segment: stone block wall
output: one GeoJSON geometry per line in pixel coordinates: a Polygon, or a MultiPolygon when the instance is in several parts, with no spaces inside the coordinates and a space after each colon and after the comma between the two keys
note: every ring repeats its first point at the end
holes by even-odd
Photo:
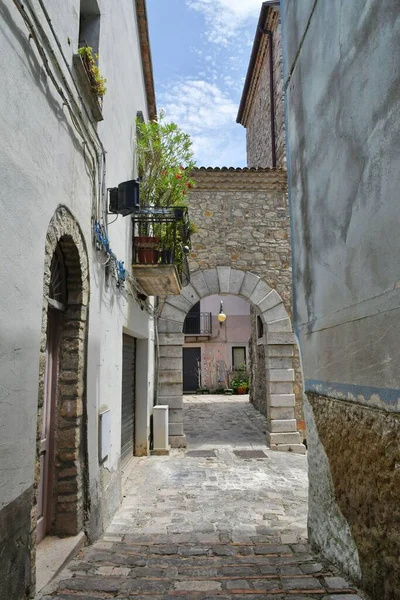
{"type": "Polygon", "coordinates": [[[400,573],[399,569],[400,535],[400,508],[398,500],[400,492],[400,415],[349,402],[309,393],[306,412],[310,438],[309,451],[310,480],[309,499],[309,533],[311,542],[318,547],[323,547],[326,555],[345,570],[378,600],[393,600],[400,597],[400,573]]]}
{"type": "Polygon", "coordinates": [[[235,169],[201,169],[196,170],[194,174],[196,186],[189,196],[189,207],[190,219],[196,224],[198,231],[192,237],[192,251],[190,255],[190,271],[228,265],[234,268],[248,270],[264,279],[280,295],[289,314],[292,312],[292,292],[290,230],[288,203],[286,191],[286,173],[282,171],[235,169]]]}
{"type": "Polygon", "coordinates": [[[182,415],[182,381],[180,349],[183,343],[183,322],[190,307],[202,298],[215,294],[234,294],[245,298],[254,307],[263,323],[264,369],[258,391],[264,396],[260,405],[268,419],[267,443],[274,449],[305,452],[296,428],[295,411],[293,352],[294,336],[291,323],[291,272],[289,226],[285,171],[266,169],[202,168],[194,171],[193,176],[196,183],[188,198],[190,219],[198,229],[192,239],[192,250],[189,257],[191,283],[183,289],[180,296],[170,296],[165,301],[158,323],[161,355],[167,359],[160,368],[158,404],[168,404],[173,411],[170,423],[170,444],[176,446],[185,445],[182,415]],[[274,417],[271,417],[269,407],[274,402],[274,417]],[[180,358],[173,365],[168,358],[180,358]]]}
{"type": "MultiPolygon", "coordinates": [[[[247,162],[249,167],[272,167],[272,144],[270,75],[269,38],[268,34],[263,34],[258,51],[257,61],[254,68],[252,83],[249,91],[245,110],[243,116],[243,124],[246,128],[247,162]]],[[[286,167],[286,151],[283,76],[283,64],[281,27],[279,17],[279,11],[271,7],[267,13],[265,28],[272,32],[273,70],[273,79],[275,134],[276,166],[281,169],[286,167]]]]}
{"type": "MultiPolygon", "coordinates": [[[[211,170],[201,169],[196,171],[195,178],[198,184],[189,197],[190,217],[199,229],[192,237],[192,251],[190,255],[190,270],[228,264],[234,268],[247,269],[265,279],[278,293],[282,299],[290,317],[292,313],[292,291],[290,225],[287,196],[285,189],[285,171],[243,170],[211,170]],[[271,186],[271,178],[275,185],[271,186]]],[[[262,347],[257,346],[255,317],[251,319],[252,327],[251,347],[253,379],[257,383],[251,395],[251,400],[262,413],[267,415],[265,395],[263,392],[266,374],[262,347]]],[[[302,403],[302,378],[297,346],[294,353],[295,375],[295,393],[296,397],[295,412],[296,419],[303,420],[302,403]]]]}

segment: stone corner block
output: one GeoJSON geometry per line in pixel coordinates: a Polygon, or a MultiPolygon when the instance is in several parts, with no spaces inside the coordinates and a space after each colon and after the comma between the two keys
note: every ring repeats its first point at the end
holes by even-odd
{"type": "Polygon", "coordinates": [[[273,345],[283,345],[288,344],[292,345],[297,343],[296,336],[292,333],[286,332],[280,333],[269,332],[271,333],[267,333],[267,343],[273,345]]]}
{"type": "Polygon", "coordinates": [[[295,444],[300,444],[301,442],[300,434],[296,430],[296,432],[285,432],[278,433],[266,431],[266,435],[267,445],[271,446],[279,444],[286,444],[290,445],[295,444]]]}
{"type": "Polygon", "coordinates": [[[270,421],[268,427],[270,433],[280,433],[293,432],[297,432],[297,423],[296,419],[284,419],[280,420],[276,419],[270,421]]]}
{"type": "Polygon", "coordinates": [[[268,310],[281,303],[282,299],[276,290],[272,289],[266,296],[261,299],[257,305],[257,307],[261,313],[262,313],[268,310]]]}
{"type": "Polygon", "coordinates": [[[237,269],[231,269],[230,276],[230,293],[233,294],[239,294],[245,275],[245,272],[237,269]]]}
{"type": "Polygon", "coordinates": [[[185,435],[169,435],[169,443],[171,448],[186,448],[187,444],[185,435]]]}
{"type": "Polygon", "coordinates": [[[291,452],[297,454],[305,455],[306,453],[306,448],[303,444],[299,443],[300,444],[272,444],[270,445],[270,449],[274,451],[289,452],[291,452]]]}
{"type": "Polygon", "coordinates": [[[200,297],[197,292],[193,286],[193,285],[189,284],[189,285],[183,288],[181,292],[181,296],[192,306],[193,305],[200,300],[200,297]]]}
{"type": "Polygon", "coordinates": [[[267,325],[267,331],[271,333],[287,333],[292,332],[292,326],[290,318],[286,317],[288,318],[284,318],[277,320],[268,322],[267,325]]]}
{"type": "Polygon", "coordinates": [[[160,333],[159,336],[159,345],[162,346],[180,346],[184,344],[185,338],[184,334],[182,333],[160,333]]]}
{"type": "Polygon", "coordinates": [[[257,305],[261,300],[267,296],[267,295],[271,290],[271,288],[262,280],[260,280],[256,285],[249,298],[249,301],[254,304],[257,305]]]}
{"type": "Polygon", "coordinates": [[[210,294],[219,294],[220,292],[220,286],[219,282],[218,273],[216,269],[207,269],[203,271],[203,273],[204,279],[208,288],[210,294]]]}
{"type": "Polygon", "coordinates": [[[288,318],[288,314],[284,305],[282,301],[272,308],[262,312],[262,316],[264,320],[267,324],[267,330],[269,329],[270,323],[288,318]]]}
{"type": "Polygon", "coordinates": [[[293,394],[271,394],[270,397],[270,406],[273,407],[294,407],[295,405],[295,395],[293,394]]]}
{"type": "Polygon", "coordinates": [[[182,436],[184,435],[183,430],[183,423],[181,422],[173,423],[169,422],[169,437],[176,436],[182,436]]]}
{"type": "Polygon", "coordinates": [[[205,280],[202,271],[196,271],[190,275],[191,284],[198,296],[200,298],[204,297],[210,294],[210,292],[208,288],[205,280]]]}
{"type": "Polygon", "coordinates": [[[269,372],[269,378],[270,382],[291,382],[295,380],[295,376],[294,369],[288,368],[290,369],[270,369],[269,372]]]}
{"type": "Polygon", "coordinates": [[[239,295],[248,299],[252,293],[255,288],[257,284],[261,279],[256,275],[250,272],[246,272],[244,279],[239,292],[239,295]]]}
{"type": "Polygon", "coordinates": [[[223,294],[229,294],[230,288],[230,279],[231,267],[219,267],[221,266],[217,267],[217,271],[219,283],[220,293],[223,294]]]}
{"type": "Polygon", "coordinates": [[[183,413],[183,396],[181,395],[172,396],[167,396],[159,395],[157,398],[157,405],[168,405],[170,410],[175,409],[173,410],[180,409],[183,413]]]}

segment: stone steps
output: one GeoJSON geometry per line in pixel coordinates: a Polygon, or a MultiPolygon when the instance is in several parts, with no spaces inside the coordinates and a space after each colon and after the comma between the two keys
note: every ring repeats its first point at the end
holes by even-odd
{"type": "Polygon", "coordinates": [[[62,574],[56,591],[41,600],[104,600],[110,598],[145,600],[180,600],[184,599],[211,600],[255,599],[260,600],[361,600],[355,588],[336,573],[332,568],[321,563],[306,544],[269,544],[264,542],[248,544],[220,543],[206,543],[168,544],[123,542],[123,537],[121,542],[100,542],[85,550],[68,566],[68,571],[62,574]]]}

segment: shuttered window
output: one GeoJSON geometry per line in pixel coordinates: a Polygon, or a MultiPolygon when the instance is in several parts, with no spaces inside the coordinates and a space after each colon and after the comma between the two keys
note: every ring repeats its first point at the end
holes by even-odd
{"type": "Polygon", "coordinates": [[[136,338],[123,334],[123,353],[122,376],[122,396],[121,419],[121,460],[125,461],[132,457],[134,453],[134,439],[135,417],[135,369],[136,347],[136,338]]]}
{"type": "Polygon", "coordinates": [[[246,366],[246,348],[244,347],[233,347],[232,350],[232,368],[235,370],[246,366]]]}

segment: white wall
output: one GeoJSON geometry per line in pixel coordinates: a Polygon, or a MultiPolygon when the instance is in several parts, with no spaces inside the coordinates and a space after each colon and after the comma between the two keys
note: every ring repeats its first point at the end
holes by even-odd
{"type": "MultiPolygon", "coordinates": [[[[7,7],[0,6],[1,21],[0,44],[1,67],[0,73],[0,195],[2,210],[0,233],[2,252],[0,322],[0,378],[2,382],[0,401],[0,509],[33,485],[37,411],[39,355],[42,303],[44,245],[49,222],[60,203],[66,205],[78,221],[86,241],[90,265],[90,291],[87,378],[89,473],[93,510],[100,495],[108,499],[103,515],[93,516],[93,528],[100,527],[103,518],[109,518],[119,500],[118,472],[120,447],[122,328],[139,338],[146,339],[153,326],[146,315],[128,295],[106,286],[103,267],[97,263],[92,243],[91,218],[92,214],[91,187],[82,151],[82,142],[71,124],[71,120],[52,84],[45,75],[41,59],[14,4],[10,1],[7,7]],[[110,453],[101,477],[98,461],[98,409],[105,404],[111,408],[112,435],[110,453]]],[[[111,187],[134,176],[133,157],[134,120],[138,109],[147,114],[134,4],[133,0],[119,0],[117,11],[113,0],[99,0],[101,19],[99,52],[101,73],[108,79],[103,111],[104,121],[88,128],[97,131],[107,152],[106,186],[111,187]]],[[[46,0],[46,5],[69,64],[77,48],[79,21],[79,0],[46,0]]],[[[111,245],[116,255],[129,266],[131,254],[130,218],[120,218],[108,227],[111,245]]],[[[38,3],[34,0],[33,5],[50,40],[68,82],[70,78],[38,3]]],[[[153,346],[150,342],[146,390],[152,397],[153,346]]]]}

